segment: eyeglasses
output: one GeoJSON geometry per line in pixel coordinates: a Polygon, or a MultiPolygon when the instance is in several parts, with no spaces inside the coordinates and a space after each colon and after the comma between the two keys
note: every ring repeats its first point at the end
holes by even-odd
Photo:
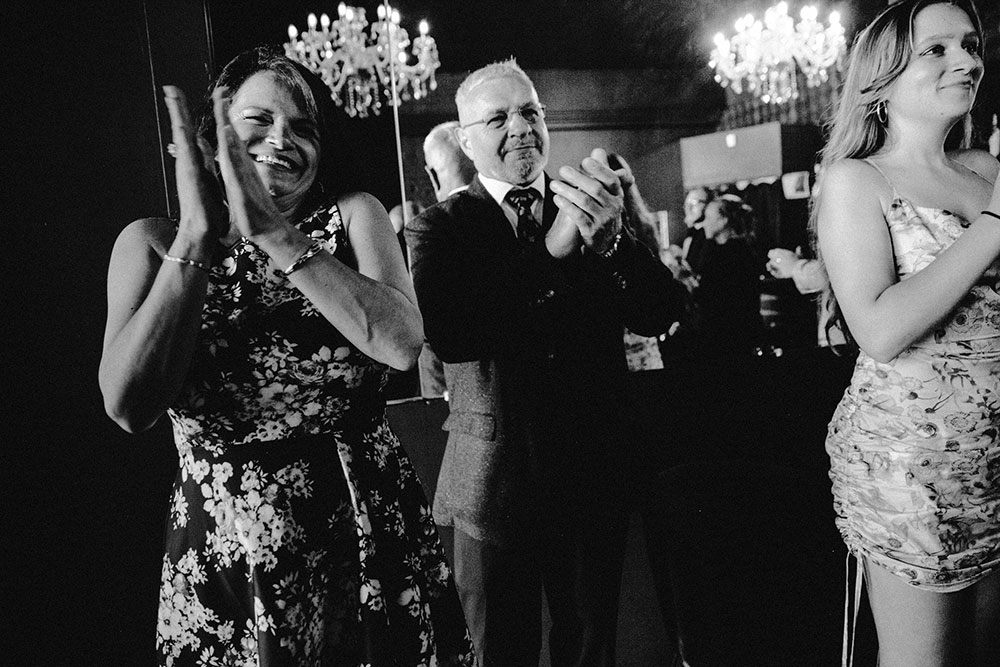
{"type": "Polygon", "coordinates": [[[527,123],[533,126],[545,118],[545,114],[546,106],[541,104],[537,105],[532,104],[528,104],[519,108],[508,111],[507,110],[497,111],[483,119],[459,126],[463,129],[480,124],[484,124],[489,130],[499,130],[506,129],[509,125],[514,115],[519,115],[527,123]]]}

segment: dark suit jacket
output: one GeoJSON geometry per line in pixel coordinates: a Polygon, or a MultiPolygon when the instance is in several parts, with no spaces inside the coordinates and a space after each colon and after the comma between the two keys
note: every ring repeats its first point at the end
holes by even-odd
{"type": "MultiPolygon", "coordinates": [[[[610,260],[586,252],[560,261],[549,256],[542,239],[522,250],[503,211],[477,178],[467,190],[422,212],[406,229],[415,287],[429,343],[444,363],[450,397],[449,438],[434,502],[434,515],[439,524],[454,525],[478,539],[501,543],[539,515],[539,501],[576,504],[620,492],[624,462],[625,363],[622,327],[644,335],[660,334],[682,315],[686,292],[655,257],[626,233],[610,260]]],[[[549,229],[557,211],[546,179],[543,228],[549,229]]]]}

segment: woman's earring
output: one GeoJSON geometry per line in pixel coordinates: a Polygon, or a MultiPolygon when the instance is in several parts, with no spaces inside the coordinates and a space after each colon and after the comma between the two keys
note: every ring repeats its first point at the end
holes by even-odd
{"type": "Polygon", "coordinates": [[[876,105],[875,109],[875,113],[876,117],[880,123],[884,126],[887,124],[887,101],[883,99],[879,101],[876,105]]]}
{"type": "Polygon", "coordinates": [[[312,188],[311,186],[311,191],[314,192],[317,197],[321,198],[325,197],[326,193],[325,187],[323,181],[318,178],[314,182],[312,188]]]}

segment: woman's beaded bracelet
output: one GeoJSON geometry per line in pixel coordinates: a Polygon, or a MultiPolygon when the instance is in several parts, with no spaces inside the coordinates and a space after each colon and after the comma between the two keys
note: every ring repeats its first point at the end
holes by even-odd
{"type": "Polygon", "coordinates": [[[995,213],[995,212],[988,210],[983,210],[982,212],[981,210],[981,215],[989,216],[998,220],[1000,220],[1000,214],[995,213]]]}
{"type": "Polygon", "coordinates": [[[299,269],[310,259],[326,249],[324,245],[317,240],[281,273],[287,277],[299,269]]]}
{"type": "Polygon", "coordinates": [[[211,267],[207,264],[199,261],[186,258],[173,256],[168,254],[164,254],[162,259],[164,260],[195,267],[209,273],[211,272],[211,267]]]}

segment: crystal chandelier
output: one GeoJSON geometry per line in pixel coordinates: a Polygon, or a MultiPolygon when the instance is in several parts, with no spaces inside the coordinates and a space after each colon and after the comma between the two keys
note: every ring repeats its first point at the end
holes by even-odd
{"type": "Polygon", "coordinates": [[[412,42],[411,53],[406,52],[411,43],[407,31],[399,25],[401,14],[386,3],[378,6],[378,20],[369,26],[364,9],[339,4],[338,19],[331,21],[326,13],[317,20],[315,13],[310,13],[307,20],[308,28],[300,34],[295,25],[289,25],[288,32],[289,41],[284,44],[286,54],[318,74],[330,87],[333,99],[352,117],[368,117],[369,113],[379,114],[384,100],[393,106],[397,97],[403,100],[422,98],[437,87],[434,74],[440,64],[435,40],[430,36],[427,21],[420,21],[419,34],[412,42]]]}
{"type": "Polygon", "coordinates": [[[749,14],[735,21],[735,35],[728,39],[721,33],[716,35],[709,65],[716,70],[715,81],[739,94],[745,88],[756,95],[765,103],[781,104],[799,97],[797,71],[801,71],[808,87],[815,87],[828,81],[831,69],[841,70],[847,41],[837,11],[830,12],[827,26],[817,20],[817,8],[808,5],[800,11],[801,19],[796,25],[788,14],[788,4],[782,1],[766,10],[763,22],[749,14]]]}

